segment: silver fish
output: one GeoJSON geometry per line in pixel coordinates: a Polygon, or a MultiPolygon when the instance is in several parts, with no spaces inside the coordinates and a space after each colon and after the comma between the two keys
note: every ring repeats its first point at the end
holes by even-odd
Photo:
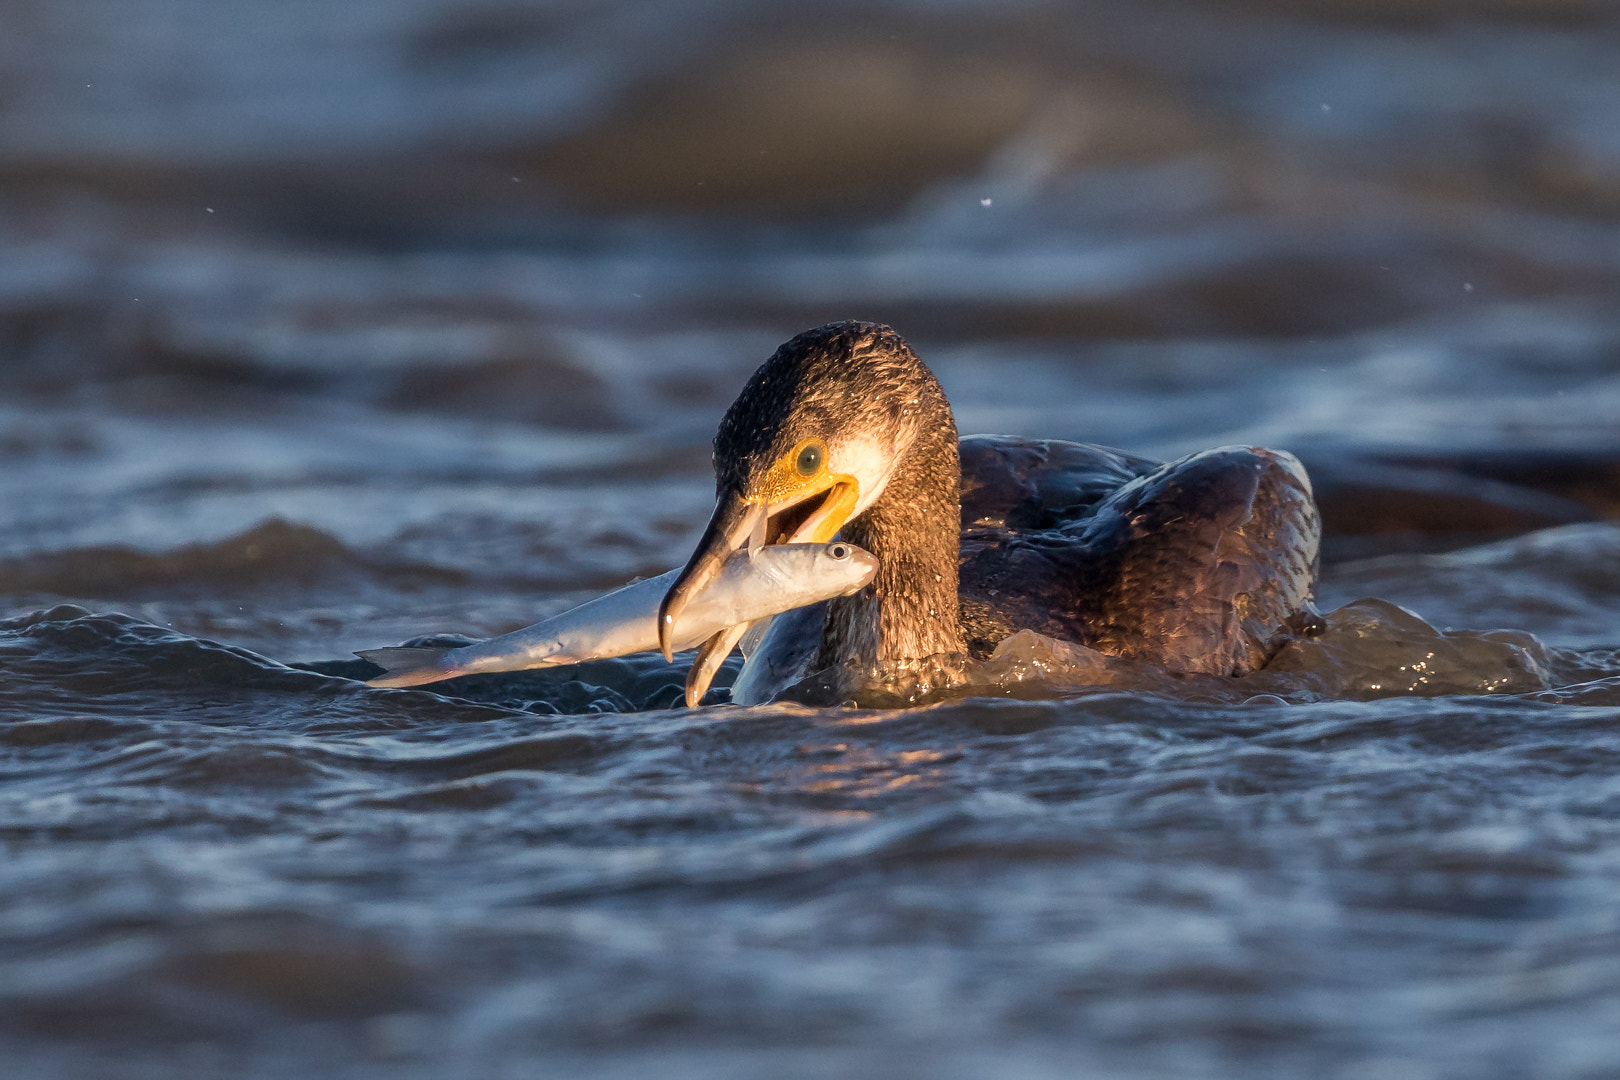
{"type": "MultiPolygon", "coordinates": [[[[560,666],[660,649],[657,618],[661,601],[681,571],[677,570],[626,586],[559,615],[508,634],[459,648],[386,648],[362,651],[355,654],[384,668],[384,674],[368,681],[374,687],[410,687],[463,675],[560,666]]],[[[681,613],[673,635],[675,649],[691,648],[725,629],[765,619],[780,612],[858,591],[872,579],[879,563],[874,555],[849,543],[769,545],[752,552],[740,551],[727,561],[715,582],[681,613]]]]}

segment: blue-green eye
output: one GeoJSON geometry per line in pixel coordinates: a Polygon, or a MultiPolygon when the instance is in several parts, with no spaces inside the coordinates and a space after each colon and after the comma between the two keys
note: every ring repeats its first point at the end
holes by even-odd
{"type": "Polygon", "coordinates": [[[814,443],[809,443],[801,448],[796,459],[796,469],[801,476],[808,477],[815,475],[820,470],[823,460],[823,451],[821,445],[814,443]]]}

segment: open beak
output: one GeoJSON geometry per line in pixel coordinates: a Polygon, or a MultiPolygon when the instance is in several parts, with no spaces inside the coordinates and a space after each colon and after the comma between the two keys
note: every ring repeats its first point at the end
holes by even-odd
{"type": "Polygon", "coordinates": [[[660,647],[667,661],[673,661],[674,626],[681,612],[716,579],[729,556],[744,545],[767,520],[768,506],[762,503],[751,503],[738,496],[728,495],[721,497],[699,542],[688,562],[660,604],[658,626],[660,647]]]}
{"type": "MultiPolygon", "coordinates": [[[[778,493],[775,499],[753,498],[742,492],[723,492],[692,556],[661,603],[658,623],[660,646],[667,660],[673,659],[674,628],[682,611],[716,579],[729,556],[746,546],[780,543],[823,543],[831,541],[853,513],[859,497],[859,483],[853,476],[825,473],[794,490],[778,493]]],[[[712,656],[723,638],[729,638],[732,645],[741,635],[739,628],[731,628],[707,642],[702,653],[705,662],[692,670],[700,686],[689,679],[686,696],[689,703],[701,697],[724,655],[712,656]]]]}

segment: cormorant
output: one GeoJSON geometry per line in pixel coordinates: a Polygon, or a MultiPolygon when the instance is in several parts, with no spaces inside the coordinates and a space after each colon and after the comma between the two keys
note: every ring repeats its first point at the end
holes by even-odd
{"type": "MultiPolygon", "coordinates": [[[[1297,620],[1310,617],[1321,522],[1304,469],[1289,453],[1252,447],[1218,447],[1164,465],[1088,444],[988,436],[959,439],[950,405],[933,374],[900,335],[887,326],[851,320],[808,330],[782,345],[750,378],[721,421],[713,447],[718,502],[701,541],[660,607],[660,639],[668,656],[672,621],[712,580],[727,556],[746,545],[843,539],[867,549],[881,561],[874,583],[858,594],[778,616],[733,686],[733,701],[763,702],[808,675],[902,671],[941,656],[985,658],[1007,636],[1025,629],[1179,672],[1237,675],[1262,666],[1297,620]]],[[[687,704],[699,701],[720,663],[749,629],[743,625],[718,634],[703,645],[687,681],[687,704]]]]}

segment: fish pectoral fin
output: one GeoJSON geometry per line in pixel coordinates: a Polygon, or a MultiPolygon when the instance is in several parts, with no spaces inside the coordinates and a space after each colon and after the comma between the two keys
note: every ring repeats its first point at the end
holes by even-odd
{"type": "Polygon", "coordinates": [[[750,624],[748,628],[739,640],[739,648],[745,659],[751,657],[763,640],[772,623],[774,616],[767,616],[750,624]]]}
{"type": "Polygon", "coordinates": [[[395,647],[358,651],[354,654],[384,669],[384,673],[367,681],[367,685],[380,688],[409,687],[438,681],[455,676],[456,672],[445,670],[441,663],[443,657],[453,649],[441,647],[395,647]]]}

